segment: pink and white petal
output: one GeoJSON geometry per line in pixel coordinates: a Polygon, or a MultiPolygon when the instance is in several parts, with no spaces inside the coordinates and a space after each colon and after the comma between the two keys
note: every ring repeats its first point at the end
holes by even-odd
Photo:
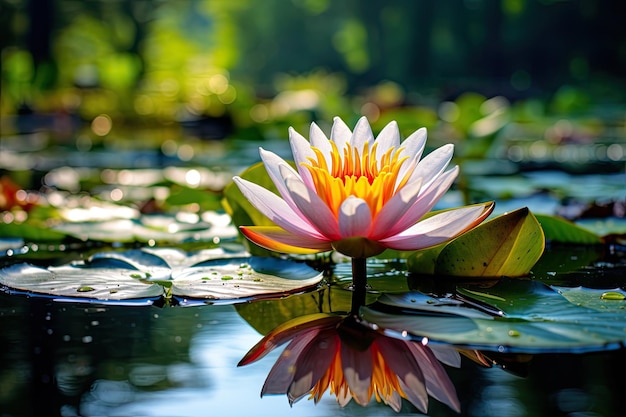
{"type": "Polygon", "coordinates": [[[372,222],[372,216],[371,211],[367,203],[362,199],[352,196],[348,196],[340,206],[338,220],[340,236],[342,238],[357,237],[368,237],[370,233],[370,229],[372,222]]]}
{"type": "Polygon", "coordinates": [[[295,205],[291,199],[283,178],[280,173],[283,169],[289,170],[294,175],[299,176],[299,174],[285,161],[273,152],[264,150],[263,148],[260,148],[259,152],[267,172],[278,191],[283,198],[295,212],[297,210],[295,205]]]}
{"type": "Polygon", "coordinates": [[[244,366],[255,362],[262,358],[270,352],[288,341],[296,338],[300,338],[302,334],[312,333],[317,334],[319,330],[326,328],[335,328],[335,325],[342,320],[342,316],[333,315],[329,313],[315,313],[297,317],[279,325],[266,334],[258,343],[253,346],[239,362],[237,366],[244,366]]]}
{"type": "Polygon", "coordinates": [[[270,220],[279,226],[296,235],[308,236],[320,239],[322,237],[316,229],[303,219],[303,215],[294,211],[294,209],[284,200],[272,192],[256,184],[236,176],[233,180],[244,196],[248,199],[250,203],[270,220]]]}
{"type": "Polygon", "coordinates": [[[392,148],[398,149],[400,145],[400,135],[398,125],[396,121],[391,121],[381,130],[376,138],[375,143],[377,147],[376,155],[382,155],[388,150],[392,148]]]}
{"type": "Polygon", "coordinates": [[[428,189],[430,185],[446,168],[451,160],[453,155],[454,147],[452,144],[447,144],[436,149],[423,158],[419,163],[411,175],[411,179],[421,177],[423,180],[423,188],[424,190],[428,189]]]}
{"type": "Polygon", "coordinates": [[[406,185],[395,194],[381,209],[373,220],[372,225],[370,239],[377,240],[389,236],[391,231],[399,220],[406,214],[407,210],[410,210],[419,196],[421,185],[421,179],[406,185]]]}
{"type": "Polygon", "coordinates": [[[331,328],[320,332],[317,336],[298,356],[293,381],[287,393],[290,402],[295,402],[307,395],[327,371],[335,357],[335,353],[340,342],[339,337],[335,328],[331,328]]]}
{"type": "Polygon", "coordinates": [[[335,240],[341,238],[337,219],[333,213],[323,200],[317,195],[315,191],[307,187],[300,178],[292,175],[286,170],[281,172],[291,198],[296,205],[298,210],[317,231],[323,236],[330,240],[335,240]]]}
{"type": "Polygon", "coordinates": [[[397,182],[401,181],[409,169],[413,169],[419,161],[425,148],[427,136],[427,132],[426,128],[421,128],[414,132],[400,144],[401,149],[400,158],[407,156],[409,158],[405,161],[400,169],[397,182]]]}
{"type": "Polygon", "coordinates": [[[408,342],[406,346],[420,366],[422,370],[426,384],[426,389],[429,395],[448,406],[457,412],[460,412],[460,403],[454,386],[444,368],[437,360],[428,347],[414,342],[408,342]]]}
{"type": "Polygon", "coordinates": [[[343,159],[343,150],[346,143],[350,143],[352,132],[342,119],[338,117],[335,117],[331,132],[330,138],[335,143],[340,155],[343,159]]]}
{"type": "Polygon", "coordinates": [[[430,344],[429,347],[436,359],[440,362],[452,367],[459,368],[461,367],[461,357],[458,351],[454,348],[452,346],[440,344],[430,344]]]}
{"type": "Polygon", "coordinates": [[[330,166],[332,162],[331,155],[332,151],[332,147],[329,140],[321,129],[316,123],[312,123],[310,127],[310,131],[309,135],[310,145],[311,146],[315,147],[321,151],[325,159],[328,166],[330,166]]]}
{"type": "Polygon", "coordinates": [[[388,337],[380,337],[376,342],[382,355],[385,359],[388,366],[404,385],[402,388],[408,400],[425,413],[427,411],[428,397],[424,375],[421,368],[421,365],[415,358],[406,346],[406,341],[395,339],[388,337]]]}
{"type": "Polygon", "coordinates": [[[328,251],[332,250],[331,242],[311,237],[293,234],[279,227],[269,226],[240,226],[240,230],[244,236],[256,244],[266,249],[282,253],[303,254],[311,254],[328,251]]]}
{"type": "MultiPolygon", "coordinates": [[[[394,217],[395,220],[388,229],[386,229],[386,234],[379,237],[382,238],[394,235],[400,233],[404,230],[409,228],[419,221],[420,219],[434,207],[439,200],[448,190],[458,175],[459,170],[457,166],[442,174],[431,184],[430,188],[425,191],[423,186],[416,199],[412,200],[411,206],[407,206],[402,216],[394,217]]],[[[379,229],[382,233],[385,229],[379,229]]]]}
{"type": "Polygon", "coordinates": [[[353,131],[352,136],[350,140],[351,145],[356,149],[358,149],[361,154],[365,143],[369,143],[370,147],[374,142],[374,136],[369,123],[366,117],[361,117],[358,121],[353,131]]]}
{"type": "Polygon", "coordinates": [[[341,346],[341,359],[344,376],[353,397],[357,403],[363,406],[368,405],[370,398],[369,390],[371,383],[373,369],[372,366],[372,354],[370,350],[361,351],[342,343],[341,346]]]}
{"type": "Polygon", "coordinates": [[[299,174],[305,183],[311,186],[314,184],[309,170],[301,165],[304,163],[309,164],[309,158],[315,159],[316,156],[309,143],[306,139],[292,128],[290,126],[289,131],[289,141],[296,168],[299,174]]]}
{"type": "MultiPolygon", "coordinates": [[[[398,392],[392,390],[391,394],[387,394],[383,391],[382,393],[379,389],[379,394],[384,401],[386,405],[392,408],[396,413],[400,412],[402,404],[402,398],[398,392]]],[[[383,389],[385,388],[380,388],[383,389]]]]}
{"type": "Polygon", "coordinates": [[[452,239],[478,224],[487,217],[494,206],[475,205],[447,211],[433,216],[421,221],[404,231],[394,236],[379,241],[379,243],[391,249],[404,250],[416,250],[434,246],[452,239]]]}
{"type": "Polygon", "coordinates": [[[292,340],[279,357],[271,369],[266,379],[261,392],[261,396],[268,394],[287,394],[289,388],[293,381],[295,374],[294,370],[300,354],[316,337],[320,331],[314,330],[303,334],[292,340]]]}

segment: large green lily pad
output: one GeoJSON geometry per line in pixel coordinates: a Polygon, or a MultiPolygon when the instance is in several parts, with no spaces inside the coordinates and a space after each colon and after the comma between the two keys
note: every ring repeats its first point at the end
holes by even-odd
{"type": "Polygon", "coordinates": [[[97,253],[85,261],[80,261],[67,265],[42,268],[27,264],[18,264],[0,270],[0,286],[15,291],[38,295],[110,301],[161,297],[168,298],[215,300],[233,300],[260,297],[277,296],[305,289],[316,285],[322,278],[322,274],[305,264],[283,259],[252,257],[244,253],[227,253],[222,249],[211,249],[190,253],[175,248],[145,248],[118,252],[113,251],[97,253]]]}

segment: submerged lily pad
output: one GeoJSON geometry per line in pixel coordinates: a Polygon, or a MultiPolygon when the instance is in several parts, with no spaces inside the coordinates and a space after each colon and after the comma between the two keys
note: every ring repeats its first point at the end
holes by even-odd
{"type": "Polygon", "coordinates": [[[227,254],[221,249],[204,250],[190,254],[174,248],[145,248],[120,252],[99,252],[87,260],[57,267],[42,268],[26,264],[14,265],[0,270],[0,286],[21,292],[62,297],[78,297],[103,301],[161,297],[172,297],[218,300],[229,300],[280,295],[302,290],[315,285],[322,279],[322,274],[305,264],[282,259],[250,257],[241,253],[227,254]]]}
{"type": "Polygon", "coordinates": [[[361,309],[364,319],[381,327],[400,332],[405,331],[417,338],[426,337],[434,341],[454,344],[480,350],[527,353],[599,351],[624,347],[626,343],[626,302],[617,296],[626,294],[622,289],[594,290],[581,287],[574,288],[550,287],[538,282],[505,279],[487,290],[483,289],[478,291],[459,289],[459,299],[433,298],[421,293],[410,293],[399,295],[385,295],[379,299],[377,304],[361,309]],[[611,297],[602,296],[608,292],[612,293],[611,297]]]}

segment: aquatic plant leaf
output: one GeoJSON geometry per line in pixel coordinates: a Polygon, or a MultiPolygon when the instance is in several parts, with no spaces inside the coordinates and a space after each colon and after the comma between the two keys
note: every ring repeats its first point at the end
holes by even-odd
{"type": "Polygon", "coordinates": [[[51,242],[60,241],[67,237],[66,233],[48,228],[44,226],[28,223],[6,223],[0,222],[0,235],[4,238],[19,238],[29,242],[51,242]]]}
{"type": "Polygon", "coordinates": [[[571,244],[588,245],[593,245],[602,244],[602,239],[598,235],[567,220],[561,217],[539,214],[535,216],[540,223],[547,241],[571,244]]]}
{"type": "Polygon", "coordinates": [[[440,275],[468,277],[483,277],[520,276],[527,275],[533,266],[540,258],[545,247],[544,236],[541,227],[532,213],[525,207],[512,212],[501,215],[480,225],[446,244],[427,249],[424,253],[416,252],[410,257],[407,266],[410,272],[423,273],[432,273],[440,275]]]}
{"type": "Polygon", "coordinates": [[[201,262],[189,267],[174,271],[172,275],[172,295],[180,297],[185,297],[211,299],[233,299],[251,297],[285,295],[292,292],[309,288],[318,284],[322,278],[322,273],[317,271],[305,264],[276,258],[264,257],[238,257],[234,258],[223,258],[201,262]]]}
{"type": "Polygon", "coordinates": [[[0,285],[22,292],[44,295],[61,297],[98,299],[102,301],[135,299],[156,298],[161,297],[164,291],[162,286],[139,279],[141,277],[137,270],[132,268],[90,268],[84,264],[74,264],[57,267],[42,268],[28,264],[17,264],[0,270],[0,285]]]}
{"type": "Polygon", "coordinates": [[[172,192],[165,201],[169,206],[181,206],[191,204],[198,204],[201,210],[216,210],[221,209],[220,197],[218,193],[212,193],[204,189],[200,189],[181,186],[177,186],[171,190],[172,192]]]}
{"type": "Polygon", "coordinates": [[[68,235],[85,241],[89,240],[105,242],[145,242],[152,241],[164,243],[180,243],[188,241],[213,241],[216,237],[221,239],[232,238],[237,235],[237,231],[230,223],[230,218],[227,219],[228,224],[215,215],[215,222],[209,222],[199,219],[195,221],[182,221],[175,215],[161,214],[159,215],[144,215],[136,219],[113,219],[102,221],[78,222],[65,222],[55,227],[54,231],[68,235]]]}
{"type": "Polygon", "coordinates": [[[156,297],[172,297],[218,300],[245,299],[257,297],[280,296],[312,287],[322,279],[322,274],[305,264],[282,259],[251,257],[244,253],[230,254],[221,249],[210,249],[189,253],[173,248],[144,248],[134,250],[98,252],[86,260],[56,267],[41,268],[26,264],[18,264],[0,270],[0,286],[20,292],[66,297],[77,297],[104,301],[156,297]]]}
{"type": "Polygon", "coordinates": [[[364,319],[383,328],[401,332],[406,331],[417,338],[427,337],[432,341],[454,344],[475,349],[503,352],[535,353],[550,352],[575,352],[596,351],[623,347],[626,343],[626,313],[621,295],[626,296],[626,292],[620,289],[597,290],[580,287],[575,288],[551,287],[536,281],[505,279],[492,287],[473,290],[459,288],[457,296],[453,300],[435,298],[419,293],[410,293],[399,295],[384,295],[373,306],[361,308],[361,312],[364,319]]]}

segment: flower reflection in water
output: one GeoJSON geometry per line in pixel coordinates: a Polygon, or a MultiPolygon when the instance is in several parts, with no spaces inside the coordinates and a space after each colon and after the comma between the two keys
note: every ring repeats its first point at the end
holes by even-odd
{"type": "Polygon", "coordinates": [[[260,394],[286,394],[291,405],[308,394],[317,404],[326,390],[335,395],[339,404],[343,407],[353,399],[362,406],[368,405],[373,395],[378,402],[383,402],[396,411],[400,411],[404,397],[422,412],[427,412],[429,395],[459,412],[460,406],[455,389],[439,360],[449,365],[460,366],[459,354],[451,348],[431,347],[426,344],[388,336],[361,323],[354,315],[344,316],[324,314],[313,314],[291,320],[275,328],[250,350],[240,362],[239,366],[250,364],[284,343],[289,342],[270,372],[260,394]]]}

